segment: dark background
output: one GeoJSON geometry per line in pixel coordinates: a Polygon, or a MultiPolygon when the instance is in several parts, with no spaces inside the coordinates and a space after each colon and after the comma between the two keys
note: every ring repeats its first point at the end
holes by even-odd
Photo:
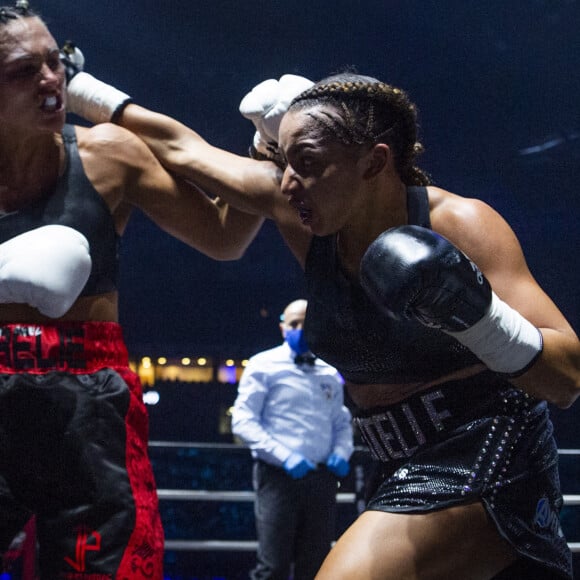
{"type": "MultiPolygon", "coordinates": [[[[178,118],[214,144],[245,155],[254,127],[237,112],[240,99],[258,82],[287,73],[301,74],[315,80],[349,66],[407,90],[420,109],[421,138],[427,150],[420,162],[439,185],[454,192],[483,199],[500,211],[517,232],[534,275],[579,331],[580,244],[578,189],[580,158],[580,3],[573,0],[381,0],[289,1],[189,0],[80,0],[39,0],[31,5],[43,15],[58,42],[72,38],[84,51],[88,71],[130,93],[138,103],[178,118]]],[[[245,357],[280,341],[276,317],[288,302],[303,295],[302,275],[272,224],[267,223],[243,259],[233,263],[216,263],[162,233],[142,215],[134,214],[122,245],[121,315],[129,348],[133,354],[203,354],[245,357]]],[[[572,446],[579,410],[555,415],[562,425],[562,439],[572,446]]]]}

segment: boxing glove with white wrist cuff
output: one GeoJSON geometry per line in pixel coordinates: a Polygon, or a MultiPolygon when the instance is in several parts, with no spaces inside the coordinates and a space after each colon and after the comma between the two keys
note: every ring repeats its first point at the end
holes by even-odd
{"type": "Polygon", "coordinates": [[[382,234],[369,246],[361,262],[361,284],[369,296],[385,314],[396,319],[414,319],[427,326],[437,328],[450,335],[472,351],[490,370],[515,377],[528,370],[542,352],[543,340],[541,332],[520,314],[504,302],[494,293],[484,275],[472,261],[446,239],[431,230],[416,226],[403,226],[388,230],[382,234]]]}

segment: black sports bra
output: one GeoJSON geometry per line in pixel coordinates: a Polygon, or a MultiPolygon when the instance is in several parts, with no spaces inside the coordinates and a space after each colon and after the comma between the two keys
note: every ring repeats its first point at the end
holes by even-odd
{"type": "Polygon", "coordinates": [[[46,225],[56,224],[69,226],[82,233],[89,242],[92,261],[92,271],[80,296],[96,295],[116,290],[118,283],[118,252],[119,240],[110,211],[100,194],[96,191],[86,176],[79,156],[75,130],[72,125],[65,125],[62,135],[65,147],[66,161],[65,171],[58,180],[55,189],[40,200],[13,212],[0,216],[0,244],[24,232],[46,225]]]}
{"type": "MultiPolygon", "coordinates": [[[[415,321],[395,321],[381,314],[358,283],[347,276],[338,260],[336,235],[322,237],[313,237],[306,261],[305,271],[307,284],[308,304],[305,326],[305,337],[311,349],[319,357],[339,370],[346,380],[356,383],[401,383],[433,380],[451,372],[479,362],[471,352],[453,338],[437,330],[428,328],[415,321]]],[[[408,223],[430,228],[429,205],[426,187],[409,187],[407,191],[408,223]]]]}

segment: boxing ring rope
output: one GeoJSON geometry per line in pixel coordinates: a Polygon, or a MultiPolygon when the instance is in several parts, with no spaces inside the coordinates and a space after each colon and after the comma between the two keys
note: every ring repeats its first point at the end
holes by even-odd
{"type": "MultiPolygon", "coordinates": [[[[256,494],[252,491],[218,491],[171,489],[158,489],[158,500],[182,501],[227,502],[253,502],[256,494]]],[[[206,552],[210,551],[225,552],[249,552],[257,550],[258,545],[257,541],[231,540],[184,540],[174,539],[165,541],[165,547],[166,551],[185,552],[206,552]]],[[[34,519],[26,525],[29,526],[27,542],[22,554],[23,565],[22,570],[22,580],[35,580],[35,530],[34,519]]],[[[150,447],[182,447],[216,449],[220,448],[225,449],[240,448],[232,444],[183,443],[173,442],[151,441],[150,447]]],[[[356,493],[337,493],[337,503],[347,504],[357,502],[356,493]]],[[[564,494],[564,506],[580,506],[580,495],[572,494],[564,494]]],[[[580,449],[560,449],[559,455],[580,455],[580,449]]],[[[569,542],[570,550],[574,553],[580,553],[580,542],[569,542]]]]}
{"type": "MultiPolygon", "coordinates": [[[[206,501],[254,502],[255,494],[253,491],[218,491],[192,490],[158,489],[158,499],[163,500],[206,501]]],[[[355,497],[354,493],[337,493],[337,503],[355,503],[355,497]]],[[[577,498],[580,505],[580,496],[572,496],[577,498]]]]}
{"type": "MultiPolygon", "coordinates": [[[[253,502],[256,494],[251,491],[215,491],[158,489],[158,496],[160,500],[186,501],[221,501],[244,502],[253,502]]],[[[255,551],[257,547],[257,541],[206,540],[165,540],[165,549],[175,551],[255,551]]],[[[353,503],[357,500],[355,493],[337,493],[337,503],[353,503]]],[[[580,505],[580,495],[564,495],[564,505],[569,506],[580,505]]],[[[569,543],[570,550],[576,553],[580,552],[580,542],[569,543]]]]}
{"type": "MultiPolygon", "coordinates": [[[[253,502],[256,494],[252,491],[218,491],[171,489],[158,489],[158,500],[184,501],[225,502],[253,502]]],[[[257,547],[257,541],[229,540],[165,540],[165,549],[173,551],[255,551],[257,547]]],[[[156,441],[149,444],[155,447],[180,447],[217,448],[230,449],[237,446],[230,444],[181,443],[156,441]]],[[[356,493],[337,493],[337,503],[347,504],[356,502],[356,493]]],[[[564,506],[580,506],[580,495],[574,494],[564,494],[564,506]]],[[[580,455],[580,449],[561,449],[558,454],[565,455],[580,455]]],[[[573,553],[580,553],[580,542],[570,542],[568,545],[573,553]]]]}
{"type": "MultiPolygon", "coordinates": [[[[256,551],[258,545],[257,541],[239,541],[217,540],[194,541],[182,540],[165,540],[165,549],[172,551],[187,551],[185,552],[195,551],[256,551]]],[[[572,553],[580,553],[580,542],[577,543],[569,543],[568,545],[572,553]]]]}

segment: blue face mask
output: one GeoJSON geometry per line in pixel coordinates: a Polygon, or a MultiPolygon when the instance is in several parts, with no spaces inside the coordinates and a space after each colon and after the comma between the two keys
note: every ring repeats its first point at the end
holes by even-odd
{"type": "Polygon", "coordinates": [[[285,331],[285,339],[288,344],[293,351],[298,355],[302,354],[310,350],[306,341],[303,334],[303,329],[289,329],[285,331]]]}

